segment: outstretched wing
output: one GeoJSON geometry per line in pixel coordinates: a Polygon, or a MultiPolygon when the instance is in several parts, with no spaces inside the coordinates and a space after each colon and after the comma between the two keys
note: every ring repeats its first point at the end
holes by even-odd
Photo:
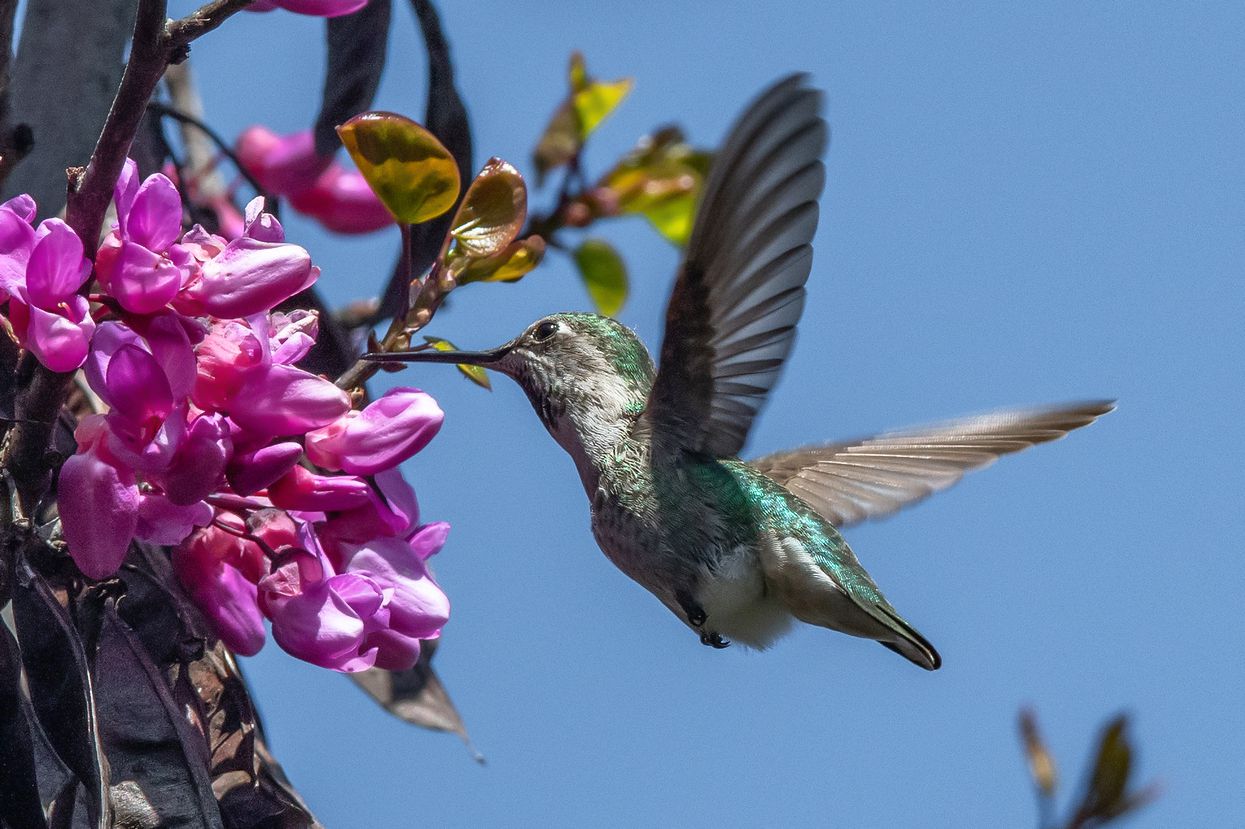
{"type": "Polygon", "coordinates": [[[737,457],[754,418],[778,376],[791,345],[802,310],[818,214],[817,201],[825,179],[820,157],[827,141],[827,127],[819,115],[821,94],[805,85],[805,75],[793,75],[770,87],[743,113],[714,159],[681,269],[669,304],[659,369],[646,412],[652,426],[688,449],[719,457],[737,457]]]}
{"type": "Polygon", "coordinates": [[[1068,405],[1003,411],[888,433],[861,440],[808,447],[769,455],[749,462],[754,468],[786,487],[838,528],[867,519],[885,516],[955,484],[966,472],[992,464],[998,457],[1065,436],[1071,430],[1085,426],[1114,409],[1114,401],[1091,401],[1068,405]]]}

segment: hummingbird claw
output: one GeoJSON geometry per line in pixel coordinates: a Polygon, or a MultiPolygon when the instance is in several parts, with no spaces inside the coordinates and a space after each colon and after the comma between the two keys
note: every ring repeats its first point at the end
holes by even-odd
{"type": "Polygon", "coordinates": [[[677,596],[677,599],[684,612],[688,622],[693,628],[699,628],[704,624],[707,619],[707,614],[699,604],[685,591],[680,591],[677,596]]]}
{"type": "Polygon", "coordinates": [[[700,640],[702,644],[718,649],[723,649],[729,646],[730,642],[722,638],[720,634],[716,633],[705,632],[700,635],[700,640]]]}

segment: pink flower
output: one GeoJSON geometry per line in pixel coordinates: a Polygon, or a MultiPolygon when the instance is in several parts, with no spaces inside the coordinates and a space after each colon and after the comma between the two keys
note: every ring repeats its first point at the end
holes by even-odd
{"type": "Polygon", "coordinates": [[[316,154],[313,131],[307,130],[282,136],[263,126],[255,125],[244,130],[237,140],[235,150],[241,163],[263,188],[274,194],[289,195],[309,189],[332,162],[332,156],[322,157],[316,154]]]}
{"type": "MultiPolygon", "coordinates": [[[[449,602],[428,572],[423,558],[405,539],[388,538],[352,548],[336,563],[320,549],[313,532],[303,530],[304,546],[288,548],[275,564],[272,573],[260,581],[260,604],[272,622],[274,636],[283,649],[309,662],[349,673],[375,666],[391,670],[408,670],[419,658],[421,639],[436,638],[449,615],[449,602]]],[[[433,525],[417,536],[428,555],[444,541],[443,526],[433,525]]]]}
{"type": "MultiPolygon", "coordinates": [[[[91,263],[84,257],[82,243],[72,229],[59,219],[47,219],[27,236],[18,212],[10,207],[12,200],[0,209],[0,246],[8,246],[8,256],[0,254],[0,293],[9,296],[9,323],[19,343],[33,353],[45,366],[54,371],[73,371],[82,365],[95,327],[86,299],[76,293],[90,275],[91,263]]],[[[19,202],[18,207],[24,209],[26,204],[19,202]]]]}
{"type": "Polygon", "coordinates": [[[63,531],[70,555],[83,573],[92,579],[103,579],[113,574],[119,567],[133,538],[138,519],[139,491],[133,474],[109,462],[96,444],[89,447],[66,460],[61,469],[58,486],[59,508],[63,519],[63,531]]]}
{"type": "Polygon", "coordinates": [[[314,16],[331,17],[339,16],[355,12],[367,5],[368,0],[257,0],[246,8],[250,11],[265,12],[280,8],[301,14],[314,16]]]}
{"type": "Polygon", "coordinates": [[[359,478],[344,475],[326,476],[316,474],[300,466],[294,466],[290,471],[268,489],[269,498],[273,504],[286,510],[320,511],[351,510],[367,504],[370,488],[366,482],[359,478]]]}
{"type": "Polygon", "coordinates": [[[182,204],[177,189],[169,178],[159,173],[149,176],[140,184],[137,179],[137,164],[128,158],[114,192],[118,221],[117,228],[105,239],[97,255],[96,272],[102,286],[129,312],[148,315],[162,308],[175,298],[188,274],[180,265],[186,262],[185,254],[174,246],[181,232],[182,204]]]}
{"type": "Polygon", "coordinates": [[[296,210],[314,218],[329,230],[345,234],[367,233],[392,225],[394,219],[357,170],[348,170],[329,156],[320,156],[315,152],[313,131],[307,130],[282,136],[258,124],[245,130],[237,140],[236,151],[243,166],[264,188],[277,195],[286,196],[296,210]]]}
{"type": "Polygon", "coordinates": [[[247,373],[228,403],[229,414],[236,423],[249,431],[270,436],[295,435],[330,424],[351,408],[348,396],[330,381],[291,366],[271,364],[266,370],[247,373]]]}
{"type": "Polygon", "coordinates": [[[349,169],[335,161],[307,189],[289,194],[289,202],[297,211],[315,219],[328,230],[343,234],[361,234],[373,232],[390,226],[395,222],[392,215],[372,190],[359,170],[349,169]]]}
{"type": "MultiPolygon", "coordinates": [[[[318,279],[319,269],[313,266],[308,252],[299,246],[283,242],[284,233],[273,216],[261,212],[262,200],[257,198],[248,205],[244,236],[227,243],[201,265],[198,276],[191,279],[182,290],[175,306],[184,313],[207,314],[221,318],[242,318],[268,311],[277,304],[311,286],[318,279]]],[[[202,248],[205,240],[197,235],[192,239],[202,248]]]]}
{"type": "Polygon", "coordinates": [[[36,239],[35,232],[31,224],[36,212],[36,206],[31,196],[23,194],[0,205],[0,303],[7,301],[10,296],[18,295],[25,282],[26,266],[36,239]]]}
{"type": "Polygon", "coordinates": [[[173,567],[179,578],[199,607],[212,621],[220,640],[232,650],[243,655],[253,655],[261,649],[266,637],[262,616],[257,600],[258,592],[255,582],[244,574],[256,558],[263,559],[257,545],[217,527],[211,526],[197,531],[174,549],[172,556],[173,567]]]}
{"type": "Polygon", "coordinates": [[[313,463],[329,469],[341,469],[354,474],[367,475],[395,467],[422,449],[438,433],[443,421],[443,413],[432,397],[414,388],[394,388],[367,406],[362,412],[352,410],[330,425],[307,433],[306,446],[308,457],[313,463]]]}

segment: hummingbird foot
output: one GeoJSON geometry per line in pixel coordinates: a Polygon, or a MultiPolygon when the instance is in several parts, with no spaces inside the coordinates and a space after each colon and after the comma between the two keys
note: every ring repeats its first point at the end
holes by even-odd
{"type": "Polygon", "coordinates": [[[704,624],[707,619],[707,615],[703,608],[696,602],[688,592],[680,590],[677,595],[676,598],[683,611],[689,624],[693,627],[699,629],[704,624]]]}
{"type": "Polygon", "coordinates": [[[703,645],[710,646],[716,649],[723,649],[729,646],[730,642],[722,638],[720,634],[713,632],[701,632],[700,640],[703,645]]]}

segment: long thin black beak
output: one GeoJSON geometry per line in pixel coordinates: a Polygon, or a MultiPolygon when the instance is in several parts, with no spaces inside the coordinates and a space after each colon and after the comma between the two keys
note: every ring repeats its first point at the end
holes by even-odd
{"type": "Polygon", "coordinates": [[[477,365],[483,366],[500,361],[512,348],[508,344],[492,350],[475,352],[461,351],[440,351],[433,349],[414,351],[380,352],[371,352],[361,355],[360,359],[373,362],[401,362],[406,363],[419,362],[477,365]]]}

